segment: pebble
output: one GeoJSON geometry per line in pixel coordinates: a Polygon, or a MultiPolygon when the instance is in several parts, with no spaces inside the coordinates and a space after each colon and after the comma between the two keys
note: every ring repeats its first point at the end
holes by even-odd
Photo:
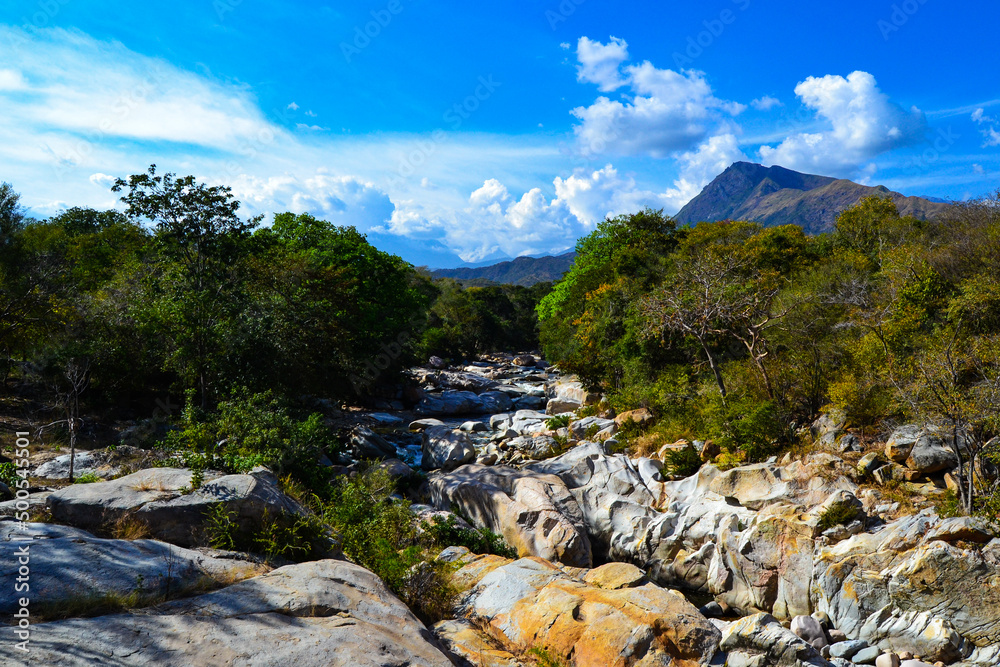
{"type": "Polygon", "coordinates": [[[852,659],[855,664],[866,664],[870,665],[875,663],[875,661],[882,652],[880,648],[872,646],[862,649],[855,654],[852,659]]]}
{"type": "Polygon", "coordinates": [[[884,653],[876,659],[875,666],[878,667],[900,667],[900,658],[894,653],[884,653]]]}
{"type": "Polygon", "coordinates": [[[850,659],[863,649],[868,647],[867,641],[859,640],[851,640],[834,643],[831,649],[831,655],[850,659]]]}

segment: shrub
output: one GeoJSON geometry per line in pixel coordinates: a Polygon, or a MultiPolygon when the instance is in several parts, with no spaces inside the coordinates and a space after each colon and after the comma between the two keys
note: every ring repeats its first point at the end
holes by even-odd
{"type": "Polygon", "coordinates": [[[84,484],[95,483],[103,481],[101,477],[91,472],[89,472],[75,477],[74,484],[84,484]]]}
{"type": "Polygon", "coordinates": [[[374,468],[351,478],[342,478],[332,490],[330,500],[322,503],[322,517],[331,529],[339,535],[344,553],[354,562],[374,572],[424,621],[430,623],[440,620],[451,606],[456,592],[450,583],[451,565],[433,561],[425,546],[420,544],[408,502],[392,498],[395,488],[394,482],[385,470],[374,468]]]}
{"type": "Polygon", "coordinates": [[[724,448],[732,452],[742,452],[748,462],[761,462],[776,452],[780,443],[788,438],[788,426],[781,420],[773,401],[758,401],[752,397],[729,395],[727,403],[717,396],[706,405],[707,427],[712,438],[724,448]]]}
{"type": "Polygon", "coordinates": [[[13,489],[16,488],[16,484],[22,478],[17,474],[17,470],[13,462],[0,463],[0,481],[13,489]]]}
{"type": "Polygon", "coordinates": [[[702,463],[700,455],[693,446],[689,445],[681,449],[675,449],[667,450],[665,457],[665,466],[670,474],[675,476],[688,477],[695,474],[700,470],[702,463]]]}
{"type": "Polygon", "coordinates": [[[546,428],[552,431],[556,431],[560,428],[567,427],[571,421],[571,417],[568,415],[561,415],[552,417],[546,421],[546,428]]]}
{"type": "Polygon", "coordinates": [[[834,503],[823,511],[819,517],[818,530],[822,532],[839,525],[846,525],[855,519],[858,514],[857,508],[848,503],[834,503]]]}
{"type": "Polygon", "coordinates": [[[329,551],[330,543],[326,526],[315,515],[301,515],[289,513],[271,514],[267,510],[259,521],[240,524],[236,510],[228,510],[224,503],[217,503],[206,512],[205,535],[208,543],[212,548],[263,554],[268,561],[276,559],[303,561],[319,558],[329,551]]]}
{"type": "Polygon", "coordinates": [[[508,545],[502,537],[487,529],[465,528],[458,525],[455,515],[451,515],[446,520],[435,516],[431,522],[421,521],[421,527],[425,534],[430,537],[434,546],[446,547],[451,546],[464,546],[474,553],[479,554],[493,554],[509,558],[517,558],[517,551],[508,545]]]}
{"type": "Polygon", "coordinates": [[[265,465],[279,476],[289,475],[314,489],[321,490],[327,482],[325,473],[319,463],[321,455],[338,447],[332,431],[324,423],[322,415],[314,413],[300,419],[294,416],[289,406],[269,392],[247,396],[238,394],[219,404],[217,413],[206,414],[193,406],[194,394],[190,391],[179,429],[168,434],[166,441],[168,447],[178,451],[185,465],[193,470],[192,488],[197,488],[203,479],[204,470],[212,468],[232,473],[244,473],[259,465],[265,465]]]}

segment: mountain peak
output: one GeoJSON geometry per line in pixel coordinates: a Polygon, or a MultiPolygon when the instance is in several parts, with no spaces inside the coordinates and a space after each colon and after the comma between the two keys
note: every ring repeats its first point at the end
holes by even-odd
{"type": "Polygon", "coordinates": [[[709,184],[674,217],[677,222],[683,224],[730,219],[753,221],[769,226],[775,226],[794,223],[803,227],[807,233],[820,233],[831,229],[839,213],[868,195],[892,196],[901,214],[927,219],[941,212],[948,205],[916,197],[907,197],[883,186],[869,187],[844,179],[798,172],[779,166],[768,167],[751,162],[735,162],[709,184]]]}

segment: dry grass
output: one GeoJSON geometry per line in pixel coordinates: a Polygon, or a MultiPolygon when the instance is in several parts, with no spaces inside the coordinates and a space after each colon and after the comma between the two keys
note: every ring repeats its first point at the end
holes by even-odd
{"type": "Polygon", "coordinates": [[[106,524],[103,531],[114,539],[118,539],[131,541],[142,539],[147,539],[152,537],[152,533],[148,524],[146,521],[138,517],[133,513],[127,513],[106,524]]]}

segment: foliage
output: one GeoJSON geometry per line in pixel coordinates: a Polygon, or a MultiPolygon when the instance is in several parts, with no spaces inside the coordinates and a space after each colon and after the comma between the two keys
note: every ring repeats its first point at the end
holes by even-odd
{"type": "Polygon", "coordinates": [[[75,476],[74,484],[86,484],[95,483],[103,481],[103,479],[94,473],[90,472],[75,476]]]}
{"type": "Polygon", "coordinates": [[[219,469],[232,473],[244,473],[259,465],[266,466],[278,475],[289,475],[316,490],[322,490],[326,481],[318,459],[325,453],[335,453],[339,444],[319,413],[300,417],[281,399],[269,392],[248,395],[244,392],[237,392],[229,399],[220,403],[216,412],[206,413],[196,407],[193,392],[189,392],[188,402],[183,412],[179,429],[171,432],[166,439],[166,446],[179,454],[194,474],[192,488],[198,488],[205,469],[219,469]]]}
{"type": "Polygon", "coordinates": [[[17,475],[17,470],[13,462],[8,461],[0,463],[0,483],[2,483],[13,489],[16,488],[17,483],[21,478],[17,475]]]}
{"type": "Polygon", "coordinates": [[[831,505],[825,509],[819,516],[818,529],[820,533],[836,526],[848,524],[856,518],[858,514],[857,508],[849,503],[843,502],[839,502],[831,505]]]}
{"type": "Polygon", "coordinates": [[[322,503],[322,518],[335,534],[340,536],[343,552],[354,562],[374,572],[424,621],[441,620],[450,608],[456,592],[450,582],[450,570],[448,565],[431,559],[425,545],[420,544],[416,527],[407,502],[392,498],[395,488],[394,482],[385,470],[375,468],[351,478],[343,478],[333,491],[329,501],[322,503]]]}
{"type": "Polygon", "coordinates": [[[689,445],[680,449],[671,449],[666,452],[664,463],[667,470],[671,475],[683,477],[688,477],[697,473],[700,469],[703,462],[697,451],[693,446],[689,445]]]}
{"type": "Polygon", "coordinates": [[[552,431],[555,431],[561,428],[568,426],[572,418],[568,415],[558,415],[545,420],[546,428],[552,431]]]}
{"type": "Polygon", "coordinates": [[[517,559],[517,551],[508,545],[503,537],[487,529],[466,528],[458,525],[455,515],[449,515],[446,520],[435,516],[431,522],[423,521],[420,528],[432,539],[434,545],[467,547],[473,554],[493,554],[509,558],[517,559]]]}
{"type": "Polygon", "coordinates": [[[268,561],[276,559],[297,561],[312,560],[322,557],[329,549],[330,541],[327,535],[327,530],[318,517],[312,514],[299,515],[290,513],[272,514],[266,511],[258,522],[240,522],[237,509],[229,509],[224,502],[213,504],[205,515],[205,533],[208,544],[213,548],[264,554],[268,561]]]}

